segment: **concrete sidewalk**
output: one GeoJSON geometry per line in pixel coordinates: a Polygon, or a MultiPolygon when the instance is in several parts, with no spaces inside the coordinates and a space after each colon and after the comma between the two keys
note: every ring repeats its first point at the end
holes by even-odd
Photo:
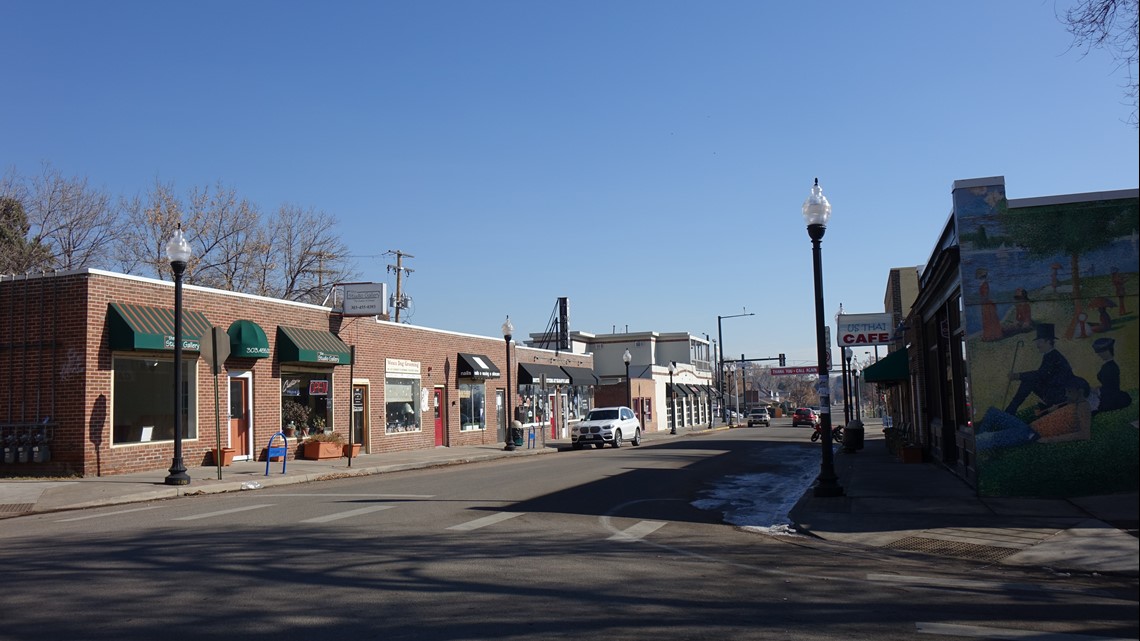
{"type": "MultiPolygon", "coordinates": [[[[834,465],[845,496],[817,499],[809,489],[789,515],[799,531],[833,542],[963,558],[990,563],[1136,576],[1140,567],[1140,544],[1136,536],[1138,493],[1076,499],[981,499],[960,479],[935,463],[905,464],[892,457],[871,428],[864,449],[856,453],[836,452],[834,465]]],[[[217,467],[190,467],[191,485],[165,486],[166,470],[70,480],[0,480],[0,517],[138,502],[202,494],[240,491],[244,488],[265,487],[524,456],[553,454],[570,446],[561,439],[505,451],[501,443],[360,456],[350,461],[344,458],[319,461],[297,460],[282,462],[266,462],[240,461],[222,469],[219,481],[217,467]]],[[[710,434],[728,427],[669,433],[660,432],[644,436],[647,444],[710,434]]]]}

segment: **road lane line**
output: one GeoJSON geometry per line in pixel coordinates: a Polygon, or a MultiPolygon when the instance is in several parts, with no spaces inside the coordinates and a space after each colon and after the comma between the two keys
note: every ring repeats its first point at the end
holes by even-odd
{"type": "Polygon", "coordinates": [[[268,507],[273,507],[275,504],[260,504],[231,509],[178,518],[171,519],[177,521],[185,521],[209,518],[240,512],[258,509],[268,507]]]}
{"type": "Polygon", "coordinates": [[[1030,639],[1034,641],[1127,641],[1120,638],[1090,635],[1015,629],[927,622],[916,622],[916,629],[918,633],[1002,640],[1017,640],[1030,639]]]}
{"type": "Polygon", "coordinates": [[[630,542],[639,540],[667,524],[667,522],[657,521],[641,521],[636,524],[622,531],[617,532],[611,536],[608,540],[615,541],[625,541],[630,542]]]}
{"type": "Polygon", "coordinates": [[[341,519],[354,517],[396,507],[391,505],[381,505],[356,509],[314,518],[303,520],[300,523],[325,523],[341,519]]]}
{"type": "Polygon", "coordinates": [[[81,516],[58,520],[57,522],[69,522],[106,517],[142,511],[156,509],[160,506],[151,506],[149,507],[145,507],[98,514],[81,516]]]}
{"type": "Polygon", "coordinates": [[[466,531],[470,531],[498,523],[514,517],[520,516],[524,513],[514,512],[502,512],[477,519],[464,523],[448,527],[447,530],[466,531]]]}

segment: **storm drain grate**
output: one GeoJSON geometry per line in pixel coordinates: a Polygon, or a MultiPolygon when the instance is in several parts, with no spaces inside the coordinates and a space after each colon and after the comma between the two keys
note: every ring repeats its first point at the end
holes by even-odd
{"type": "Polygon", "coordinates": [[[34,509],[35,505],[34,503],[25,503],[21,504],[0,504],[0,513],[21,513],[30,512],[34,509]]]}
{"type": "Polygon", "coordinates": [[[1019,551],[1018,549],[989,546],[919,537],[905,537],[885,546],[890,549],[909,551],[990,562],[997,562],[1019,551]]]}

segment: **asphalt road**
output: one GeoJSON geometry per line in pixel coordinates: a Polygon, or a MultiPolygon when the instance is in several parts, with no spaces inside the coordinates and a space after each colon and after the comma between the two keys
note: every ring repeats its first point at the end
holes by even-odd
{"type": "Polygon", "coordinates": [[[263,639],[276,641],[336,639],[717,639],[913,639],[996,638],[991,629],[1055,634],[1048,639],[1138,639],[1136,581],[1018,571],[949,559],[936,563],[881,551],[846,548],[803,537],[772,537],[721,524],[719,514],[691,506],[700,491],[726,475],[755,471],[756,449],[807,441],[808,429],[775,427],[733,430],[651,446],[610,448],[243,492],[8,519],[1,530],[0,639],[89,640],[263,639]]]}

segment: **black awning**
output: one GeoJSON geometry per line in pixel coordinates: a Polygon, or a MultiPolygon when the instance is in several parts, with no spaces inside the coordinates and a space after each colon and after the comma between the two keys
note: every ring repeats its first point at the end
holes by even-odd
{"type": "Polygon", "coordinates": [[[465,353],[457,353],[457,378],[474,378],[493,379],[501,377],[501,372],[489,357],[484,355],[465,353]]]}
{"type": "Polygon", "coordinates": [[[598,379],[591,369],[579,367],[562,366],[561,368],[570,378],[572,385],[598,385],[598,379]]]}
{"type": "Polygon", "coordinates": [[[908,358],[906,347],[890,353],[885,357],[864,369],[863,374],[864,380],[868,382],[884,383],[908,380],[909,376],[908,358]]]}
{"type": "Polygon", "coordinates": [[[558,385],[569,385],[571,381],[570,375],[557,366],[547,364],[529,363],[518,363],[518,385],[541,385],[545,379],[545,384],[549,386],[558,385]]]}
{"type": "Polygon", "coordinates": [[[700,389],[700,386],[689,384],[685,384],[685,386],[689,391],[691,396],[703,396],[704,394],[703,390],[700,389]]]}
{"type": "Polygon", "coordinates": [[[667,385],[667,389],[670,393],[670,395],[683,396],[688,396],[689,394],[683,385],[677,384],[667,385]]]}

